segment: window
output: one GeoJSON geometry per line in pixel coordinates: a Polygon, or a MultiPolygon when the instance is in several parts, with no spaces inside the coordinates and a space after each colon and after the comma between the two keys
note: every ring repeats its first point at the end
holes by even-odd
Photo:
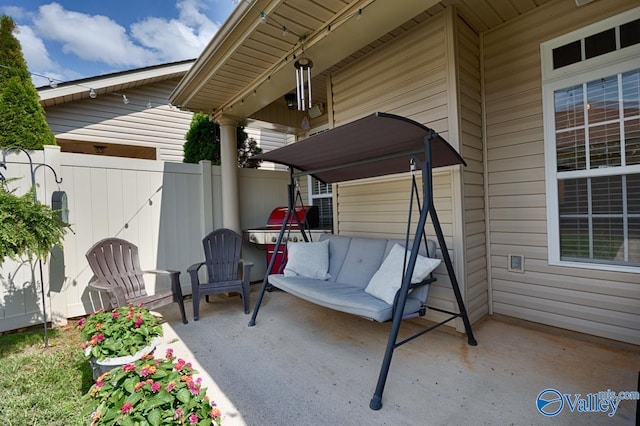
{"type": "Polygon", "coordinates": [[[310,185],[309,194],[311,205],[316,205],[319,209],[319,227],[326,229],[331,229],[333,224],[332,186],[333,185],[325,183],[311,176],[310,175],[308,180],[310,185]]]}
{"type": "MultiPolygon", "coordinates": [[[[326,229],[332,229],[333,225],[333,210],[332,185],[323,182],[311,176],[307,178],[308,184],[309,201],[311,205],[318,206],[319,212],[319,222],[318,227],[326,229]]],[[[310,130],[308,136],[312,136],[316,134],[321,133],[330,129],[329,125],[324,125],[310,130]]]]}
{"type": "MultiPolygon", "coordinates": [[[[581,63],[573,65],[572,72],[547,73],[543,86],[549,253],[549,263],[562,265],[637,271],[640,264],[640,70],[637,59],[639,45],[625,51],[612,48],[621,38],[611,29],[604,30],[601,24],[579,31],[578,37],[585,41],[586,55],[581,63]]],[[[556,40],[543,47],[543,61],[550,58],[556,65],[563,62],[559,52],[572,43],[566,43],[567,35],[558,49],[556,40]],[[553,52],[545,55],[545,48],[553,52]]],[[[637,28],[637,23],[624,14],[615,18],[637,28]]],[[[629,12],[639,14],[637,9],[629,12]]],[[[543,69],[550,66],[543,63],[543,69]]],[[[611,28],[611,18],[607,23],[611,28]]]]}

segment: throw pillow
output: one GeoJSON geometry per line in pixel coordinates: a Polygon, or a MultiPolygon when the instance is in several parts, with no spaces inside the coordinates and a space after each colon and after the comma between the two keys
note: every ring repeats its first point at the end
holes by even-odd
{"type": "Polygon", "coordinates": [[[328,272],[329,264],[329,240],[320,242],[292,243],[287,243],[287,262],[284,271],[284,276],[289,277],[298,276],[322,280],[326,280],[331,277],[328,272]]]}
{"type": "MultiPolygon", "coordinates": [[[[405,248],[396,243],[392,248],[387,256],[378,270],[373,276],[365,289],[365,291],[373,296],[382,300],[391,305],[394,303],[395,295],[402,285],[403,261],[405,253],[405,248]]],[[[441,260],[418,255],[416,261],[411,281],[411,283],[418,283],[423,280],[440,264],[441,260]]],[[[407,253],[407,264],[409,260],[409,253],[407,253]]]]}

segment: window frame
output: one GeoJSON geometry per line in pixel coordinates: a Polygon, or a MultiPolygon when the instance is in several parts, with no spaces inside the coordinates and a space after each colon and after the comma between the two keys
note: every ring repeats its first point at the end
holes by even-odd
{"type": "Polygon", "coordinates": [[[544,132],[545,182],[546,189],[548,261],[550,265],[590,269],[637,273],[639,268],[635,266],[562,260],[560,256],[560,219],[558,197],[558,173],[567,178],[575,178],[609,176],[640,173],[640,165],[636,165],[564,172],[557,172],[556,130],[555,125],[555,91],[640,68],[638,61],[640,54],[640,44],[627,47],[557,69],[553,69],[553,49],[578,39],[587,37],[612,27],[640,17],[640,7],[631,10],[541,44],[543,121],[544,132]]]}
{"type": "MultiPolygon", "coordinates": [[[[315,200],[322,199],[329,199],[331,203],[332,214],[331,223],[331,229],[334,229],[335,223],[335,208],[333,194],[335,190],[335,184],[329,184],[328,186],[329,192],[325,193],[318,194],[314,194],[314,181],[322,182],[310,175],[307,178],[307,189],[308,199],[309,205],[314,205],[315,200]]],[[[317,134],[330,130],[330,126],[326,124],[310,130],[307,137],[317,134]]]]}

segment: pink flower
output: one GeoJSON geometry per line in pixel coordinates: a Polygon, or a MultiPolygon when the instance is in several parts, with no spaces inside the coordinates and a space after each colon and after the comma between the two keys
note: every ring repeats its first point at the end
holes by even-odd
{"type": "Polygon", "coordinates": [[[104,334],[100,333],[101,334],[95,335],[93,336],[90,341],[90,345],[93,346],[97,345],[97,343],[101,341],[105,338],[104,334]]]}
{"type": "Polygon", "coordinates": [[[126,364],[123,366],[123,370],[126,372],[136,371],[136,366],[133,364],[126,364]]]}
{"type": "Polygon", "coordinates": [[[100,388],[104,386],[104,382],[102,381],[96,381],[95,386],[95,387],[100,388]]]}
{"type": "Polygon", "coordinates": [[[154,366],[148,365],[148,364],[143,366],[140,372],[140,376],[143,377],[154,374],[157,370],[158,369],[154,366]]]}
{"type": "Polygon", "coordinates": [[[178,408],[174,412],[174,419],[180,419],[184,414],[183,410],[182,410],[178,408]]]}
{"type": "Polygon", "coordinates": [[[161,388],[161,384],[157,382],[155,382],[151,384],[151,390],[153,393],[157,393],[161,388]]]}
{"type": "Polygon", "coordinates": [[[84,325],[86,320],[85,318],[81,318],[78,322],[78,327],[82,328],[84,325]]]}
{"type": "Polygon", "coordinates": [[[194,413],[189,416],[189,420],[191,424],[196,424],[198,421],[199,420],[197,414],[194,413]]]}
{"type": "Polygon", "coordinates": [[[112,314],[112,319],[117,319],[120,315],[120,313],[116,311],[115,310],[112,314]]]}
{"type": "Polygon", "coordinates": [[[135,328],[139,328],[142,323],[143,323],[143,319],[140,317],[138,317],[135,321],[134,326],[135,328]]]}
{"type": "Polygon", "coordinates": [[[124,415],[125,414],[129,412],[132,408],[132,404],[129,402],[127,402],[122,406],[121,411],[124,415]]]}
{"type": "Polygon", "coordinates": [[[172,348],[168,348],[166,351],[165,358],[169,359],[173,359],[174,357],[173,350],[172,348]]]}
{"type": "Polygon", "coordinates": [[[143,381],[144,382],[139,382],[134,385],[134,391],[138,391],[147,383],[143,381]]]}
{"type": "Polygon", "coordinates": [[[180,371],[186,364],[186,363],[187,362],[182,359],[178,359],[177,363],[175,365],[175,369],[176,371],[180,371]]]}
{"type": "Polygon", "coordinates": [[[195,396],[199,394],[200,390],[198,386],[194,385],[193,382],[189,382],[188,386],[191,393],[191,394],[195,396]]]}
{"type": "Polygon", "coordinates": [[[176,386],[176,382],[172,381],[168,383],[166,388],[167,392],[171,392],[174,388],[176,386]]]}

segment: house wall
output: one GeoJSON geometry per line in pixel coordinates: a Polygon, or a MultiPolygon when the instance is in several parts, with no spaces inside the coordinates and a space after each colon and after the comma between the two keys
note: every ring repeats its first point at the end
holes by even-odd
{"type": "Polygon", "coordinates": [[[483,35],[488,183],[493,312],[636,344],[640,344],[640,281],[638,274],[552,266],[548,265],[541,74],[540,43],[631,8],[633,2],[622,0],[597,1],[578,8],[573,0],[556,0],[483,35]],[[508,272],[507,267],[508,254],[524,255],[525,273],[508,272]]]}
{"type": "MultiPolygon", "coordinates": [[[[337,126],[378,111],[405,116],[432,128],[455,146],[459,140],[458,135],[450,135],[450,91],[456,87],[454,83],[456,73],[454,59],[450,56],[453,52],[447,48],[447,42],[451,40],[451,18],[441,13],[417,26],[405,34],[375,50],[331,76],[331,100],[332,116],[337,126]]],[[[341,234],[403,239],[406,234],[411,184],[410,174],[337,184],[334,188],[334,232],[341,234]]],[[[460,286],[464,295],[466,278],[462,272],[463,240],[463,226],[454,226],[456,215],[460,215],[461,199],[460,173],[458,167],[434,169],[434,201],[460,286]]],[[[430,292],[430,304],[449,310],[454,309],[454,298],[446,268],[442,264],[435,272],[438,279],[430,292]]],[[[427,227],[428,237],[435,240],[435,234],[429,220],[427,227]]],[[[442,319],[438,313],[429,312],[427,318],[434,320],[442,319]]],[[[413,234],[418,217],[417,208],[413,213],[413,234]]]]}
{"type": "Polygon", "coordinates": [[[157,148],[157,160],[182,162],[184,137],[190,125],[192,114],[169,106],[168,97],[180,79],[172,79],[127,90],[125,93],[130,100],[129,104],[123,104],[121,95],[107,94],[83,102],[72,102],[46,108],[47,122],[57,138],[67,140],[142,146],[146,147],[157,148]],[[148,102],[152,104],[152,108],[147,107],[148,102]]]}
{"type": "MultiPolygon", "coordinates": [[[[286,145],[293,136],[285,133],[268,129],[264,129],[248,127],[245,127],[245,131],[249,137],[254,139],[262,149],[264,153],[286,145]]],[[[260,166],[261,169],[272,170],[288,170],[285,166],[269,162],[263,162],[260,166]]]]}

